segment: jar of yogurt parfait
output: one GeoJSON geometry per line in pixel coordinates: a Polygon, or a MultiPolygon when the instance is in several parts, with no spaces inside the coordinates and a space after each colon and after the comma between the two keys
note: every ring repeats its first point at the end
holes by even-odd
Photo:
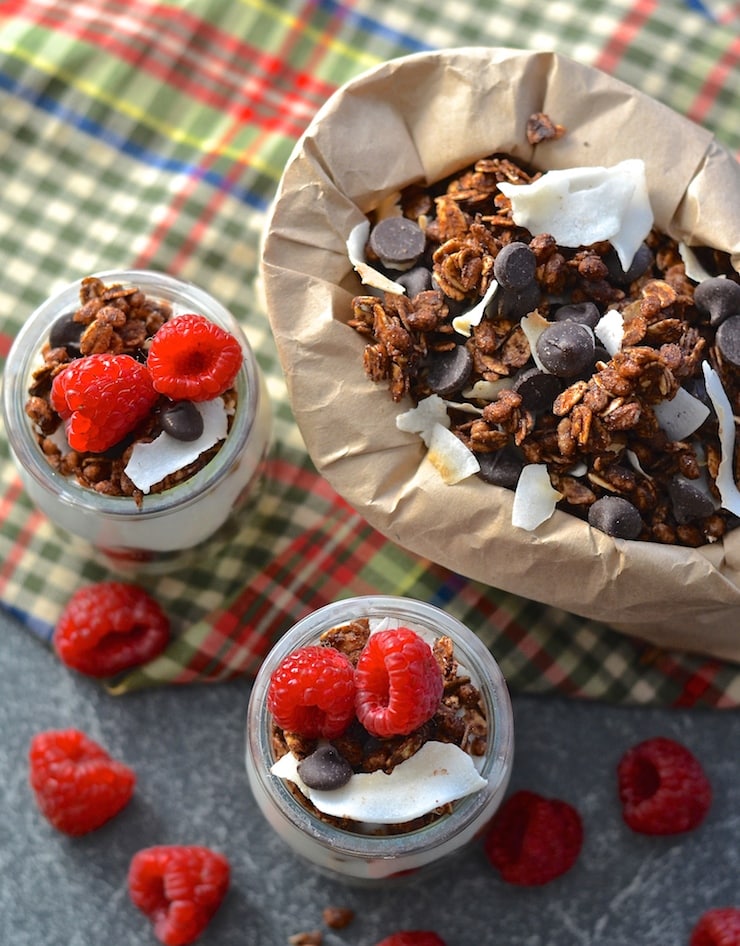
{"type": "MultiPolygon", "coordinates": [[[[272,419],[265,383],[247,339],[233,315],[208,293],[194,285],[159,272],[139,270],[101,272],[66,286],[39,306],[22,327],[9,352],[3,378],[3,414],[10,448],[28,496],[50,521],[71,537],[97,549],[116,570],[159,572],[186,564],[195,549],[201,555],[231,527],[237,513],[248,508],[258,491],[270,442],[272,419]],[[66,368],[48,355],[62,345],[61,361],[78,367],[90,353],[102,358],[130,356],[143,370],[152,341],[161,327],[187,314],[212,324],[240,350],[227,391],[214,396],[194,394],[188,402],[153,393],[151,409],[118,444],[82,454],[69,443],[68,417],[62,422],[49,406],[51,379],[66,368]],[[129,299],[137,317],[122,316],[115,309],[117,293],[129,299]],[[91,311],[82,318],[72,317],[85,307],[91,311]],[[113,308],[92,316],[111,302],[113,308]],[[125,477],[119,473],[126,460],[125,477]]],[[[114,387],[100,397],[117,400],[114,387]]]]}
{"type": "Polygon", "coordinates": [[[252,794],[268,822],[293,851],[328,875],[354,883],[372,883],[414,873],[456,853],[484,831],[503,799],[511,773],[514,746],[512,708],[505,680],[492,654],[470,629],[437,607],[411,599],[384,595],[349,598],[327,605],[301,620],[280,639],[263,663],[252,687],[247,716],[246,767],[252,794]],[[400,628],[411,631],[427,644],[444,674],[443,694],[431,719],[409,734],[380,738],[366,732],[356,718],[339,738],[304,740],[280,727],[270,709],[272,697],[271,682],[303,649],[318,646],[337,648],[351,659],[358,680],[364,654],[374,635],[400,628]],[[336,784],[322,784],[315,774],[314,759],[333,767],[351,767],[336,784]]]}

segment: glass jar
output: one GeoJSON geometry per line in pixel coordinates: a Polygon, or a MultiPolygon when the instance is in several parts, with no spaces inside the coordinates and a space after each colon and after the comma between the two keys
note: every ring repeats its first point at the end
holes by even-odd
{"type": "Polygon", "coordinates": [[[42,452],[25,409],[32,373],[41,363],[40,353],[55,319],[78,308],[81,280],[66,286],[36,309],[20,330],[9,352],[3,378],[3,411],[9,445],[28,496],[53,524],[103,553],[108,564],[122,571],[162,571],[184,564],[187,552],[205,543],[232,519],[234,513],[244,508],[257,491],[270,443],[272,419],[265,383],[245,335],[233,315],[203,289],[162,273],[151,271],[123,270],[93,274],[106,285],[136,286],[149,297],[170,303],[173,315],[198,312],[235,336],[243,347],[244,361],[235,381],[237,401],[231,427],[222,447],[204,467],[187,480],[161,492],[146,494],[140,508],[132,497],[104,495],[55,470],[42,452]]]}
{"type": "Polygon", "coordinates": [[[251,790],[260,809],[277,834],[298,854],[331,876],[358,883],[369,883],[409,874],[455,853],[483,831],[501,803],[509,781],[513,759],[513,721],[511,704],[504,678],[492,654],[469,628],[437,607],[411,599],[383,595],[350,598],[327,605],[301,620],[281,638],[262,664],[254,682],[247,713],[246,767],[251,790]],[[452,638],[455,656],[462,670],[480,690],[488,724],[485,753],[474,761],[486,786],[452,803],[452,811],[418,829],[379,836],[338,827],[314,814],[296,798],[284,780],[273,775],[272,721],[266,699],[270,676],[283,659],[296,649],[316,643],[325,630],[362,618],[373,620],[390,619],[391,625],[411,627],[429,643],[443,634],[452,638]]]}

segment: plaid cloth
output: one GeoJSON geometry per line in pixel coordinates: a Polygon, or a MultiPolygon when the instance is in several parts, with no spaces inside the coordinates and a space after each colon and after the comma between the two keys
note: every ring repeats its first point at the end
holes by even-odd
{"type": "MultiPolygon", "coordinates": [[[[740,83],[740,9],[736,3],[680,0],[552,0],[547,4],[517,0],[311,0],[4,0],[0,5],[0,355],[6,356],[13,336],[27,315],[53,290],[93,271],[134,267],[162,270],[195,282],[217,297],[241,319],[267,380],[275,414],[275,440],[257,508],[218,555],[181,572],[141,580],[170,613],[175,633],[167,653],[110,687],[116,694],[155,684],[223,680],[254,672],[270,644],[299,617],[333,599],[363,593],[404,594],[440,605],[471,626],[494,652],[512,689],[642,704],[740,707],[740,667],[659,650],[582,619],[485,587],[405,552],[378,535],[316,474],[293,420],[266,317],[258,302],[259,241],[265,214],[293,145],[313,114],[338,85],[382,60],[430,48],[473,44],[556,50],[605,69],[708,127],[734,152],[740,151],[740,126],[736,121],[740,83]]],[[[4,434],[0,443],[0,590],[1,605],[46,642],[61,609],[75,587],[111,576],[94,556],[70,546],[31,506],[14,471],[4,434]]]]}

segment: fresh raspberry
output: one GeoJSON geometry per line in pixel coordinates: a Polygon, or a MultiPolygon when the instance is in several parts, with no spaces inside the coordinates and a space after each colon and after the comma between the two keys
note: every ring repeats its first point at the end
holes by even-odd
{"type": "Polygon", "coordinates": [[[355,681],[354,667],[344,654],[331,647],[307,646],[288,655],[273,672],[268,686],[267,705],[277,724],[286,731],[299,733],[308,738],[322,737],[330,739],[340,736],[347,728],[354,717],[355,681]]]}
{"type": "Polygon", "coordinates": [[[691,830],[698,826],[709,810],[712,799],[711,786],[699,762],[687,748],[672,739],[657,737],[645,741],[628,750],[619,762],[617,771],[619,796],[625,822],[635,832],[653,835],[675,834],[691,830]]]}
{"type": "Polygon", "coordinates": [[[85,834],[98,828],[117,814],[128,802],[133,794],[136,778],[134,772],[124,764],[112,759],[103,748],[78,729],[43,731],[33,737],[29,749],[30,783],[41,812],[57,830],[74,836],[85,834]]]}
{"type": "Polygon", "coordinates": [[[433,716],[439,705],[443,691],[443,681],[441,669],[429,645],[414,631],[404,627],[373,633],[359,657],[356,668],[356,709],[358,719],[368,732],[381,738],[410,733],[433,716]]]}
{"type": "Polygon", "coordinates": [[[732,907],[710,909],[702,915],[693,930],[690,939],[689,946],[740,946],[740,909],[732,907]]]}
{"type": "Polygon", "coordinates": [[[206,401],[224,393],[233,383],[243,361],[243,353],[238,340],[231,334],[201,315],[187,314],[173,318],[162,326],[152,339],[147,364],[156,390],[174,400],[206,401]]]}
{"type": "Polygon", "coordinates": [[[230,879],[230,864],[224,856],[207,848],[198,846],[156,846],[136,852],[130,864],[128,876],[128,887],[131,900],[152,921],[156,937],[167,946],[184,946],[194,941],[204,930],[226,895],[230,879]]]}
{"type": "Polygon", "coordinates": [[[522,886],[536,886],[545,884],[568,871],[577,860],[583,843],[583,830],[580,815],[574,807],[562,800],[545,798],[530,791],[523,790],[513,793],[498,810],[484,839],[484,850],[491,864],[498,869],[506,882],[522,886]]]}
{"type": "Polygon", "coordinates": [[[69,600],[55,628],[53,639],[54,649],[64,664],[84,674],[95,677],[108,677],[141,664],[159,655],[169,642],[170,622],[160,605],[143,589],[135,585],[114,581],[105,581],[80,588],[69,600]]]}
{"type": "Polygon", "coordinates": [[[69,444],[75,451],[101,453],[111,448],[131,432],[147,417],[158,398],[146,366],[125,354],[93,354],[73,361],[54,378],[50,394],[50,402],[55,411],[67,422],[66,433],[69,444]]]}
{"type": "Polygon", "coordinates": [[[446,946],[445,941],[440,938],[436,933],[429,931],[400,931],[382,940],[375,946],[446,946]]]}

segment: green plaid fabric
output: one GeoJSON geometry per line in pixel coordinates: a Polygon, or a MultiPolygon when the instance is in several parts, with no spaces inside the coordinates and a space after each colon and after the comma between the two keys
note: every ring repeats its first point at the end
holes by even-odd
{"type": "MultiPolygon", "coordinates": [[[[728,707],[740,705],[740,668],[717,661],[658,650],[593,623],[478,584],[397,548],[375,532],[315,472],[294,424],[267,319],[258,302],[259,242],[268,207],[291,149],[316,110],[338,85],[380,61],[426,49],[473,44],[555,50],[610,71],[709,128],[733,151],[740,151],[740,128],[735,119],[740,81],[737,3],[640,0],[531,3],[526,0],[461,0],[451,5],[429,0],[315,0],[184,0],[154,4],[146,0],[12,0],[0,4],[0,355],[5,358],[16,331],[36,305],[61,285],[98,270],[138,267],[165,271],[200,285],[230,307],[243,324],[266,378],[275,416],[275,438],[262,491],[251,517],[235,526],[226,545],[187,569],[141,580],[173,619],[173,642],[164,655],[109,687],[116,694],[155,684],[217,681],[253,673],[271,643],[299,617],[332,599],[366,593],[404,594],[443,606],[477,631],[494,653],[513,689],[633,703],[728,707]]],[[[0,601],[45,643],[73,589],[112,576],[89,551],[70,544],[30,504],[17,477],[3,432],[0,442],[0,601]]]]}

